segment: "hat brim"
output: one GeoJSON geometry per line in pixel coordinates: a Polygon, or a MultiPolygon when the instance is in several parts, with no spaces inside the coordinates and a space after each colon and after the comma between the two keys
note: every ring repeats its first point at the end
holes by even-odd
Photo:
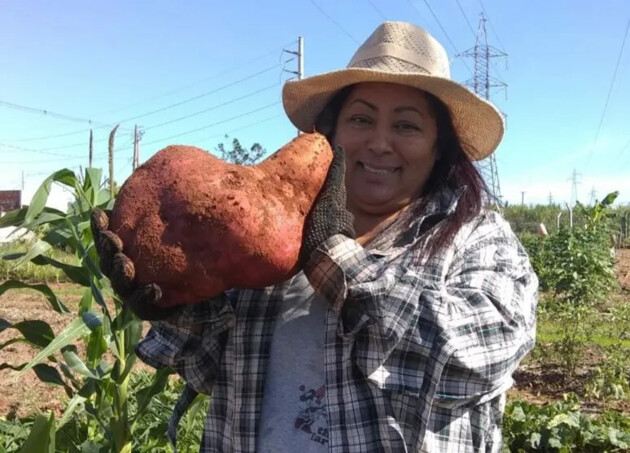
{"type": "Polygon", "coordinates": [[[447,106],[453,119],[453,124],[458,136],[471,160],[480,160],[488,156],[497,148],[504,134],[504,123],[502,115],[492,104],[478,96],[463,86],[451,80],[436,76],[414,73],[394,73],[362,68],[348,68],[285,83],[283,90],[283,106],[290,120],[302,132],[314,132],[316,118],[327,103],[337,91],[347,86],[364,82],[385,82],[401,84],[417,88],[433,94],[447,106]]]}

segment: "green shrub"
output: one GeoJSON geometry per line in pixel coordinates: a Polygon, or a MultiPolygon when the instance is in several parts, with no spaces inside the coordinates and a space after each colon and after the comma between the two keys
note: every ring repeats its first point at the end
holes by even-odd
{"type": "Polygon", "coordinates": [[[620,452],[630,450],[630,418],[620,414],[607,413],[598,418],[592,418],[579,411],[579,402],[575,394],[569,394],[560,402],[540,407],[523,401],[510,402],[506,408],[503,425],[504,451],[515,452],[620,452]]]}

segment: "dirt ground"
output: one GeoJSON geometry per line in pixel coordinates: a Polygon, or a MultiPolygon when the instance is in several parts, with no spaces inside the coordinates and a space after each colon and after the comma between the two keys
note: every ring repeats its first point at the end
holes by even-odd
{"type": "Polygon", "coordinates": [[[619,249],[616,253],[616,259],[617,273],[621,286],[626,290],[630,291],[630,249],[619,249]]]}
{"type": "MultiPolygon", "coordinates": [[[[61,387],[42,384],[32,371],[17,379],[13,370],[5,369],[0,371],[0,417],[19,417],[36,412],[52,410],[60,416],[66,396],[61,387]]],[[[557,369],[540,367],[537,363],[521,367],[515,375],[516,386],[509,392],[511,396],[539,404],[560,399],[568,391],[575,391],[579,396],[584,381],[588,376],[588,370],[581,371],[569,381],[557,369]]],[[[40,293],[33,291],[9,291],[0,296],[0,319],[13,323],[28,319],[42,319],[49,323],[56,335],[73,319],[56,313],[50,309],[45,299],[40,293]]],[[[33,357],[35,349],[23,343],[15,343],[0,351],[0,363],[8,363],[15,366],[27,362],[33,357]]],[[[617,250],[617,274],[622,287],[630,302],[630,249],[617,250]]],[[[60,298],[71,310],[77,306],[80,295],[71,291],[77,286],[68,284],[55,284],[50,285],[57,294],[68,294],[60,298]]],[[[601,403],[593,402],[585,402],[582,410],[598,413],[603,407],[601,403]]],[[[12,328],[0,333],[0,344],[18,336],[12,328]]],[[[624,402],[613,406],[618,410],[630,413],[630,402],[624,402]]],[[[598,357],[592,357],[593,364],[597,362],[598,357]]]]}

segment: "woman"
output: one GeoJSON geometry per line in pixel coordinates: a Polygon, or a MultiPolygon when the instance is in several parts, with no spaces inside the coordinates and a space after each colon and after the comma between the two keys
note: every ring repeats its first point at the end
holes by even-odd
{"type": "Polygon", "coordinates": [[[285,109],[292,122],[303,131],[322,131],[336,149],[326,182],[306,224],[301,256],[303,271],[289,281],[263,290],[232,290],[217,298],[170,312],[159,312],[151,305],[157,296],[154,286],[135,288],[132,282],[119,282],[120,253],[115,260],[103,231],[93,226],[104,268],[113,268],[112,283],[136,314],[156,321],[136,352],[146,362],[155,367],[172,366],[188,384],[176,408],[169,430],[173,437],[178,418],[198,391],[212,395],[200,451],[328,452],[407,451],[437,452],[500,451],[501,421],[512,372],[534,344],[537,282],[525,252],[501,216],[483,209],[484,184],[472,161],[484,158],[495,150],[503,134],[502,116],[489,104],[450,79],[447,56],[441,45],[424,31],[408,23],[388,22],[379,26],[358,50],[346,69],[287,83],[283,93],[285,109]]]}

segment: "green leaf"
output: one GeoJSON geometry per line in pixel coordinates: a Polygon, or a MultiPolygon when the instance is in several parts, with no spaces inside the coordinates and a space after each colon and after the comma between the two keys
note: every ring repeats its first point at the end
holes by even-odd
{"type": "Polygon", "coordinates": [[[88,377],[98,380],[100,378],[90,370],[73,350],[66,348],[65,347],[61,354],[64,358],[68,367],[73,371],[81,376],[88,377]]]}
{"type": "Polygon", "coordinates": [[[45,208],[34,220],[29,223],[25,223],[22,227],[29,229],[27,230],[33,231],[37,226],[49,224],[53,225],[64,219],[66,216],[66,214],[62,212],[52,208],[45,208]]]}
{"type": "Polygon", "coordinates": [[[163,391],[168,383],[168,377],[175,372],[171,368],[168,367],[157,370],[153,377],[153,381],[152,384],[139,390],[136,392],[137,404],[137,411],[135,419],[136,421],[142,416],[149,405],[153,397],[163,391]]]}
{"type": "Polygon", "coordinates": [[[11,324],[5,321],[0,326],[0,332],[1,332],[8,328],[12,328],[18,330],[24,337],[26,341],[32,344],[43,348],[49,344],[54,338],[54,332],[48,323],[40,320],[27,320],[12,324],[11,324]]]}
{"type": "Polygon", "coordinates": [[[23,224],[27,209],[25,206],[24,208],[13,210],[8,212],[3,215],[5,216],[0,217],[0,228],[11,227],[18,227],[23,224]]]}
{"type": "Polygon", "coordinates": [[[92,311],[88,311],[83,313],[82,313],[81,317],[86,326],[92,331],[97,328],[102,326],[102,315],[92,311]]]}
{"type": "Polygon", "coordinates": [[[93,329],[88,339],[86,346],[87,361],[90,367],[94,368],[97,364],[101,360],[103,355],[107,350],[107,343],[103,337],[103,327],[98,327],[93,329]]]}
{"type": "Polygon", "coordinates": [[[15,280],[8,280],[1,284],[0,285],[0,295],[4,294],[7,290],[14,289],[32,289],[42,293],[47,299],[52,308],[58,313],[69,314],[70,312],[66,306],[62,303],[48,286],[44,284],[30,284],[15,280]]]}
{"type": "Polygon", "coordinates": [[[34,366],[33,370],[39,379],[43,382],[56,385],[62,386],[66,386],[66,384],[58,371],[53,367],[49,365],[40,363],[34,366]]]}
{"type": "Polygon", "coordinates": [[[19,453],[55,453],[55,438],[54,417],[54,413],[51,413],[49,417],[43,414],[38,416],[30,432],[29,436],[20,450],[19,453]]]}
{"type": "MultiPolygon", "coordinates": [[[[89,281],[90,277],[89,272],[85,268],[64,263],[56,260],[45,255],[41,255],[31,258],[31,262],[39,266],[49,265],[62,270],[64,274],[74,282],[83,286],[89,286],[89,281]]],[[[2,259],[11,260],[20,259],[20,263],[25,259],[27,254],[23,253],[17,253],[15,254],[5,255],[2,259]]],[[[17,263],[16,267],[20,265],[17,263]]]]}
{"type": "Polygon", "coordinates": [[[90,280],[90,285],[94,299],[99,305],[107,311],[108,310],[100,288],[91,281],[90,280]]]}
{"type": "Polygon", "coordinates": [[[90,331],[81,318],[78,318],[73,321],[45,348],[38,353],[25,368],[20,371],[17,376],[18,378],[31,368],[40,363],[49,356],[53,355],[64,347],[75,342],[78,337],[89,334],[90,331]]]}
{"type": "Polygon", "coordinates": [[[51,188],[53,182],[58,182],[67,185],[71,187],[75,187],[76,179],[75,173],[68,169],[63,169],[58,171],[57,171],[44,180],[33,196],[25,216],[24,223],[29,225],[44,210],[51,188]]]}
{"type": "Polygon", "coordinates": [[[619,191],[615,191],[606,195],[605,197],[600,203],[602,206],[607,207],[613,204],[615,200],[618,196],[619,195],[619,191]]]}
{"type": "Polygon", "coordinates": [[[22,257],[16,262],[14,266],[17,267],[25,263],[30,261],[34,258],[44,254],[51,249],[51,245],[43,241],[39,240],[34,243],[22,257]]]}
{"type": "Polygon", "coordinates": [[[76,393],[72,398],[67,404],[63,414],[61,418],[58,423],[58,428],[60,428],[68,422],[72,417],[76,410],[81,408],[86,400],[84,397],[76,393]]]}
{"type": "Polygon", "coordinates": [[[73,237],[72,233],[68,227],[68,226],[64,224],[56,227],[45,234],[42,239],[46,242],[54,246],[59,246],[61,245],[65,246],[70,244],[73,237]]]}

